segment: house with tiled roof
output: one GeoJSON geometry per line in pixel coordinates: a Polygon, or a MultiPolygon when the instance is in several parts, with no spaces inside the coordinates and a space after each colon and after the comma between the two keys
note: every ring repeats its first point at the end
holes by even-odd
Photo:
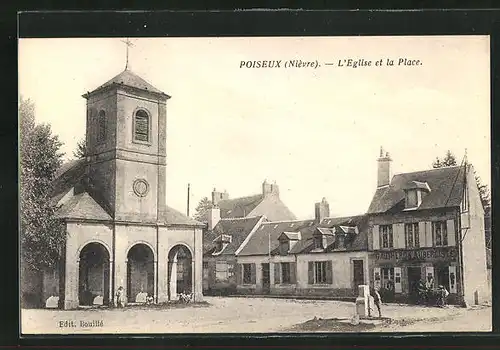
{"type": "Polygon", "coordinates": [[[460,304],[476,304],[491,297],[491,292],[487,282],[487,268],[484,229],[484,212],[472,165],[465,163],[461,165],[392,175],[391,168],[392,158],[381,149],[378,164],[377,188],[368,209],[369,227],[370,274],[373,286],[380,288],[385,300],[417,301],[417,286],[419,281],[427,282],[434,288],[444,286],[450,293],[449,302],[460,304]]]}
{"type": "Polygon", "coordinates": [[[237,263],[235,272],[237,284],[237,294],[264,294],[288,296],[319,296],[353,300],[358,294],[358,285],[368,284],[368,262],[366,220],[366,216],[339,217],[333,218],[329,217],[329,205],[324,198],[320,203],[316,203],[314,219],[263,222],[236,253],[237,263]]]}
{"type": "Polygon", "coordinates": [[[240,247],[257,229],[266,220],[265,216],[254,216],[256,217],[234,218],[223,218],[218,221],[213,229],[208,230],[204,235],[203,252],[203,292],[208,295],[213,294],[233,294],[236,290],[236,281],[234,272],[236,263],[236,252],[240,247]]]}
{"type": "Polygon", "coordinates": [[[267,219],[272,221],[289,220],[296,220],[295,216],[280,198],[279,187],[276,183],[269,183],[265,180],[262,184],[262,193],[254,195],[230,199],[228,192],[218,192],[215,188],[212,194],[212,204],[220,209],[220,218],[238,218],[265,215],[267,219]]]}
{"type": "Polygon", "coordinates": [[[116,291],[121,287],[128,303],[143,303],[149,296],[155,303],[178,299],[179,293],[191,293],[196,301],[202,300],[202,284],[203,224],[166,205],[166,117],[167,101],[170,97],[131,71],[126,69],[119,74],[94,90],[83,95],[86,100],[86,157],[68,162],[59,169],[53,182],[52,204],[57,208],[56,215],[64,224],[67,232],[67,238],[63,249],[65,262],[45,278],[45,296],[59,297],[59,306],[66,309],[75,308],[81,305],[114,305],[116,291]]]}

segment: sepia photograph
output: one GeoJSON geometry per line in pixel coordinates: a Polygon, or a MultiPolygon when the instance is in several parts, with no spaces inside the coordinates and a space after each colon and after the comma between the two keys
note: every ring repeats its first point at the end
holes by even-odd
{"type": "Polygon", "coordinates": [[[491,241],[491,144],[490,37],[486,35],[441,36],[354,36],[224,37],[23,38],[18,40],[20,335],[243,333],[492,332],[491,241]]]}

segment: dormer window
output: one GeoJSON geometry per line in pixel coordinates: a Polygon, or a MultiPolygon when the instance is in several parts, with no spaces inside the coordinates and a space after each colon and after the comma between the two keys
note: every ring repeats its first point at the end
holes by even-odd
{"type": "Polygon", "coordinates": [[[321,235],[318,235],[314,236],[314,249],[323,249],[323,236],[321,235]]]}
{"type": "Polygon", "coordinates": [[[407,190],[406,193],[406,203],[405,207],[408,208],[414,208],[418,207],[418,194],[416,189],[411,189],[413,190],[407,190]]]}
{"type": "Polygon", "coordinates": [[[294,246],[301,238],[300,232],[284,232],[278,237],[279,243],[279,251],[280,255],[287,255],[294,246]]]}
{"type": "Polygon", "coordinates": [[[405,195],[405,210],[416,209],[421,205],[423,199],[431,190],[429,186],[426,182],[411,181],[404,187],[405,195]]]}
{"type": "Polygon", "coordinates": [[[290,244],[289,240],[283,239],[281,241],[280,239],[279,251],[280,255],[287,255],[288,252],[290,248],[290,244]]]}
{"type": "Polygon", "coordinates": [[[214,252],[213,251],[213,255],[217,255],[221,253],[228,244],[232,242],[231,241],[232,236],[230,235],[221,234],[216,238],[215,238],[213,242],[215,243],[216,248],[214,252]]]}

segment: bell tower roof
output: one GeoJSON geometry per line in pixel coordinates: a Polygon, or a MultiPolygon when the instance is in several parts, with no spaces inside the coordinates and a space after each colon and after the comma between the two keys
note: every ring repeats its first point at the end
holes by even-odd
{"type": "Polygon", "coordinates": [[[126,69],[111,79],[94,90],[83,95],[84,98],[87,98],[96,93],[106,89],[111,88],[115,86],[125,86],[130,88],[152,93],[156,95],[161,95],[164,99],[168,99],[171,97],[149,83],[139,76],[128,69],[126,69]]]}

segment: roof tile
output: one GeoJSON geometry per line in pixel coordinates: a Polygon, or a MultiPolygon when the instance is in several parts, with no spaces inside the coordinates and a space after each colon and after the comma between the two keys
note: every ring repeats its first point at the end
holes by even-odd
{"type": "Polygon", "coordinates": [[[398,210],[397,205],[401,203],[405,197],[404,190],[409,182],[426,183],[430,186],[430,191],[423,199],[419,209],[434,209],[438,208],[459,206],[460,205],[464,184],[464,167],[455,166],[408,173],[398,174],[393,177],[389,186],[377,189],[368,210],[368,214],[383,213],[392,210],[398,210]]]}

